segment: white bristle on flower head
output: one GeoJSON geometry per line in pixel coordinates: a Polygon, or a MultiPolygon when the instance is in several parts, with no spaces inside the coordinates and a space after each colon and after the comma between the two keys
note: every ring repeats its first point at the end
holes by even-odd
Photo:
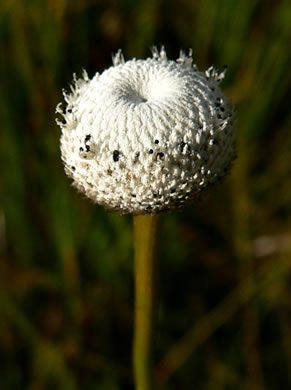
{"type": "Polygon", "coordinates": [[[150,213],[181,208],[192,201],[207,186],[215,182],[225,174],[235,156],[235,133],[233,123],[233,111],[218,85],[225,73],[219,73],[212,67],[203,73],[197,70],[196,65],[192,65],[192,52],[187,57],[182,51],[177,61],[168,60],[164,48],[159,51],[153,47],[153,57],[142,60],[133,59],[125,62],[120,50],[113,59],[113,66],[90,79],[85,71],[81,79],[74,78],[74,83],[70,93],[64,92],[65,108],[60,102],[55,111],[63,115],[64,121],[56,120],[62,130],[61,141],[61,153],[66,172],[73,180],[73,184],[95,202],[110,210],[117,210],[124,214],[128,213],[137,214],[150,213]]]}

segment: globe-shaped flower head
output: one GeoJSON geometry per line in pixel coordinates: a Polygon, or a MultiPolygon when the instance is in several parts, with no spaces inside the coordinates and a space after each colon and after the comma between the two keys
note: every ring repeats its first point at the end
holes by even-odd
{"type": "Polygon", "coordinates": [[[235,134],[233,124],[233,111],[219,86],[225,72],[219,73],[212,67],[204,72],[198,71],[196,66],[192,64],[192,55],[186,56],[183,52],[177,61],[168,60],[163,47],[159,53],[154,47],[153,57],[142,60],[133,59],[125,62],[120,51],[113,59],[114,65],[100,74],[96,74],[91,81],[85,71],[81,79],[75,79],[70,93],[64,92],[65,107],[60,103],[57,107],[57,112],[63,115],[64,121],[57,121],[62,130],[61,143],[61,152],[66,172],[73,180],[73,184],[95,202],[110,210],[117,210],[123,213],[141,214],[181,208],[192,201],[199,193],[226,173],[235,155],[235,134]]]}

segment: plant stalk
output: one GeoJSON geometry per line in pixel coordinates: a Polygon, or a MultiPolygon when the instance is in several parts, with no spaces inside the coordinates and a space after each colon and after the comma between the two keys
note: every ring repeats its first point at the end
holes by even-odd
{"type": "Polygon", "coordinates": [[[153,361],[155,312],[154,308],[155,304],[155,290],[156,268],[154,258],[154,251],[157,220],[157,215],[144,215],[134,216],[134,241],[135,281],[135,315],[134,336],[133,355],[134,371],[136,390],[153,390],[153,361]]]}

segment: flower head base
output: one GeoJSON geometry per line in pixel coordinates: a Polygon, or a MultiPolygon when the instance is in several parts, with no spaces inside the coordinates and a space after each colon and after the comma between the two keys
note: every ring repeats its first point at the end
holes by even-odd
{"type": "Polygon", "coordinates": [[[212,67],[202,73],[192,63],[192,55],[186,56],[183,52],[177,61],[168,60],[163,47],[160,53],[154,47],[152,59],[124,61],[120,50],[113,60],[113,66],[89,80],[87,73],[83,72],[83,78],[75,79],[70,93],[63,92],[66,106],[58,105],[56,111],[64,116],[64,121],[56,120],[62,130],[61,143],[61,152],[66,172],[73,180],[73,184],[95,202],[111,210],[117,210],[123,213],[141,214],[181,208],[192,201],[207,186],[215,182],[225,174],[235,156],[235,133],[233,125],[233,111],[218,85],[226,72],[219,73],[212,67]]]}

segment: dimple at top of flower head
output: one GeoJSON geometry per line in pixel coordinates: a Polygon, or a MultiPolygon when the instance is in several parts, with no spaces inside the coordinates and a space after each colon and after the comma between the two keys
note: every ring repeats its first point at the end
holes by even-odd
{"type": "Polygon", "coordinates": [[[235,133],[233,123],[233,111],[219,86],[225,72],[219,73],[212,67],[204,72],[198,71],[196,65],[192,65],[192,52],[187,57],[182,51],[177,61],[168,60],[164,48],[159,52],[154,47],[153,57],[145,60],[132,60],[125,62],[120,50],[113,59],[113,66],[90,79],[85,71],[79,80],[74,74],[74,82],[69,93],[64,92],[65,106],[60,103],[55,111],[63,116],[64,121],[56,120],[62,130],[61,141],[61,153],[66,172],[73,180],[73,184],[96,203],[102,205],[107,209],[133,214],[152,213],[184,207],[209,185],[215,182],[226,173],[235,155],[235,133]]]}

